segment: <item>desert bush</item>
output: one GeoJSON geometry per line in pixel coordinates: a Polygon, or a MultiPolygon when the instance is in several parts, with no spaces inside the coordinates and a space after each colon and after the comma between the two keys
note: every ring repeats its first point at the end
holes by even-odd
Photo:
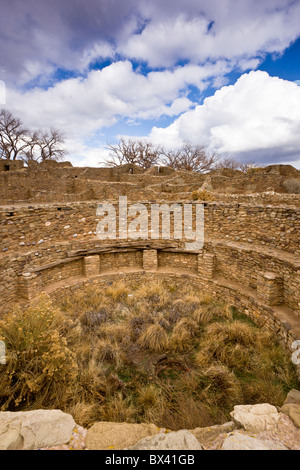
{"type": "Polygon", "coordinates": [[[283,186],[287,193],[294,194],[300,194],[300,179],[292,178],[290,179],[288,179],[283,182],[283,186]]]}
{"type": "Polygon", "coordinates": [[[1,410],[15,408],[21,404],[45,406],[49,403],[60,405],[68,385],[77,378],[78,372],[75,353],[68,347],[68,331],[65,324],[66,322],[59,310],[55,310],[47,296],[43,296],[37,304],[29,307],[25,312],[17,308],[0,322],[0,338],[6,343],[7,363],[0,368],[0,377],[1,383],[0,396],[1,410]]]}

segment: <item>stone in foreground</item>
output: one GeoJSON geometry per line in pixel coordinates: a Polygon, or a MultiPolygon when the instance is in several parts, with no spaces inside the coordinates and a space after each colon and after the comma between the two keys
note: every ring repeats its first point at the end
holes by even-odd
{"type": "Polygon", "coordinates": [[[159,432],[159,429],[153,424],[120,423],[106,422],[97,422],[88,429],[86,439],[86,448],[89,450],[106,450],[110,449],[115,450],[120,450],[133,445],[142,438],[153,435],[159,432]]]}
{"type": "Polygon", "coordinates": [[[235,432],[228,435],[224,441],[222,445],[221,450],[287,450],[289,449],[282,444],[273,443],[275,442],[268,440],[264,440],[252,437],[238,432],[235,432]]]}
{"type": "Polygon", "coordinates": [[[16,412],[0,412],[0,450],[33,450],[45,447],[49,447],[68,443],[71,437],[72,432],[76,424],[72,416],[59,410],[34,410],[36,411],[16,412]]]}
{"type": "Polygon", "coordinates": [[[282,408],[280,409],[286,414],[287,414],[297,428],[300,428],[300,404],[295,404],[289,403],[291,404],[284,404],[282,408]]]}
{"type": "Polygon", "coordinates": [[[152,437],[147,437],[141,440],[127,450],[203,450],[201,445],[192,433],[186,430],[181,430],[176,432],[162,433],[162,432],[152,437]]]}
{"type": "Polygon", "coordinates": [[[277,428],[280,416],[275,406],[268,404],[258,404],[256,405],[239,405],[234,407],[234,411],[230,413],[231,416],[236,423],[247,431],[256,432],[266,431],[273,430],[277,428]]]}
{"type": "Polygon", "coordinates": [[[291,389],[293,390],[290,390],[284,402],[284,406],[286,404],[296,404],[300,405],[300,391],[295,389],[291,389]]]}
{"type": "Polygon", "coordinates": [[[220,434],[224,433],[228,433],[234,430],[236,426],[234,422],[228,422],[221,425],[217,425],[206,427],[200,428],[202,427],[195,428],[190,431],[196,438],[204,448],[210,445],[220,434]]]}

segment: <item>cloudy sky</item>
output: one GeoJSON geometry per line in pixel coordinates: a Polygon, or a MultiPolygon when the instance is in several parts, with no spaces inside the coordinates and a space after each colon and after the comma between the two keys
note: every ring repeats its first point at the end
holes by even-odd
{"type": "Polygon", "coordinates": [[[300,0],[50,0],[1,0],[0,39],[0,100],[4,101],[4,82],[5,86],[5,107],[23,120],[26,125],[33,128],[57,128],[64,132],[69,153],[67,159],[77,166],[96,166],[107,157],[106,145],[113,142],[121,136],[144,137],[171,147],[187,142],[204,145],[211,151],[243,161],[254,161],[265,164],[278,163],[290,163],[300,169],[300,0]]]}

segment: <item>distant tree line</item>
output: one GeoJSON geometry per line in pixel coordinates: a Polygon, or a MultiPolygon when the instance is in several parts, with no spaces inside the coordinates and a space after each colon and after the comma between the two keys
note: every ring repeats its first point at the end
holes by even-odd
{"type": "MultiPolygon", "coordinates": [[[[110,156],[106,164],[110,166],[118,166],[126,164],[134,164],[146,170],[154,166],[166,166],[178,170],[183,170],[201,173],[206,173],[212,170],[225,168],[238,169],[244,171],[256,166],[253,162],[242,163],[232,158],[221,158],[220,154],[208,152],[204,146],[187,143],[176,149],[167,149],[142,139],[129,139],[121,138],[118,142],[107,146],[110,156]]],[[[61,160],[67,152],[64,146],[64,136],[59,130],[52,128],[47,131],[27,129],[19,118],[3,108],[0,112],[0,159],[31,161],[61,160]]]]}
{"type": "Polygon", "coordinates": [[[242,163],[232,158],[227,157],[222,159],[218,153],[209,153],[205,147],[201,145],[193,145],[190,143],[185,143],[179,149],[168,150],[161,146],[155,146],[149,141],[121,138],[117,143],[106,145],[109,152],[109,160],[106,162],[108,166],[114,167],[126,164],[132,164],[137,165],[144,169],[148,169],[154,166],[165,166],[170,167],[176,170],[183,170],[201,173],[206,173],[212,170],[225,168],[238,169],[242,171],[246,171],[250,168],[257,166],[255,163],[251,162],[242,163]]]}
{"type": "Polygon", "coordinates": [[[26,162],[31,161],[59,160],[63,158],[67,151],[63,148],[64,140],[63,134],[58,130],[53,128],[48,131],[44,131],[38,130],[32,131],[23,126],[23,122],[6,109],[0,110],[0,159],[16,160],[20,159],[26,162]]]}

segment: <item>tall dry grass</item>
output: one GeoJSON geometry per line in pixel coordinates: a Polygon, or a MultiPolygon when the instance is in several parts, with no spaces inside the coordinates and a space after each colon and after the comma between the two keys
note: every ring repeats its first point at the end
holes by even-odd
{"type": "Polygon", "coordinates": [[[59,408],[72,414],[77,423],[86,426],[100,420],[136,422],[152,422],[159,426],[175,430],[217,424],[230,419],[229,413],[235,404],[266,402],[281,406],[288,389],[300,388],[289,356],[272,334],[261,331],[241,312],[188,285],[168,284],[157,280],[144,284],[129,282],[116,282],[101,288],[93,286],[77,290],[54,305],[45,295],[26,311],[16,310],[0,322],[0,339],[5,341],[7,348],[7,365],[0,365],[0,409],[59,408]]]}

